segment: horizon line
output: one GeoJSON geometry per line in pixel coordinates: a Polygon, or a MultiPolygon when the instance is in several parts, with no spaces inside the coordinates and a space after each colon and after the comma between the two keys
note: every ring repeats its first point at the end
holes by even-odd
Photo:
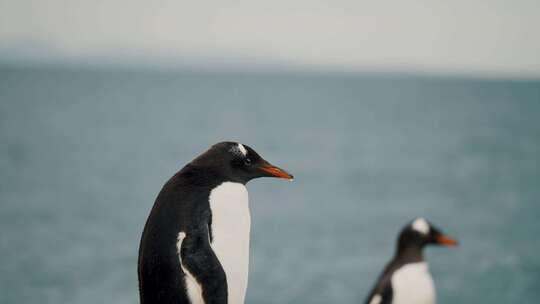
{"type": "Polygon", "coordinates": [[[203,57],[194,58],[186,56],[172,59],[158,56],[136,56],[127,59],[113,58],[116,56],[91,56],[87,57],[81,56],[13,56],[0,54],[0,67],[47,68],[58,68],[96,70],[138,71],[165,72],[233,73],[266,74],[336,75],[359,76],[381,76],[435,78],[453,78],[477,80],[510,81],[540,81],[540,73],[507,71],[505,72],[476,69],[457,69],[453,70],[399,65],[388,65],[354,66],[346,67],[338,65],[318,65],[302,64],[276,60],[254,60],[243,62],[237,60],[227,61],[225,55],[221,58],[203,57]]]}

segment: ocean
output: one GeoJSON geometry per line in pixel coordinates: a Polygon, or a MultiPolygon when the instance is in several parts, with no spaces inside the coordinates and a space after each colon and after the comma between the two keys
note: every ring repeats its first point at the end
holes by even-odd
{"type": "Polygon", "coordinates": [[[458,248],[429,247],[426,252],[438,293],[438,303],[536,303],[540,297],[540,100],[540,80],[486,80],[470,78],[411,75],[295,72],[171,71],[96,69],[69,67],[26,67],[0,66],[0,303],[138,303],[137,252],[143,226],[155,198],[165,181],[194,157],[218,141],[234,140],[252,147],[271,162],[295,174],[295,180],[259,179],[248,183],[252,216],[252,243],[247,303],[361,303],[393,252],[398,231],[410,220],[421,215],[461,242],[458,248]]]}

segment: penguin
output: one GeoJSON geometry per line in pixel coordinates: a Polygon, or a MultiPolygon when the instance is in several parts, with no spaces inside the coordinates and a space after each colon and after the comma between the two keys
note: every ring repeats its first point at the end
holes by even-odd
{"type": "Polygon", "coordinates": [[[284,170],[270,164],[249,146],[234,142],[222,142],[214,145],[190,162],[166,182],[157,197],[145,225],[140,242],[138,264],[139,292],[141,304],[171,303],[178,304],[220,303],[239,304],[244,303],[248,277],[250,230],[250,214],[246,183],[253,179],[261,177],[274,177],[292,180],[293,176],[284,170]]]}
{"type": "Polygon", "coordinates": [[[436,303],[436,295],[434,283],[428,268],[428,265],[423,256],[423,250],[426,245],[456,246],[458,242],[444,234],[424,218],[417,218],[403,228],[398,238],[396,252],[393,258],[386,266],[366,300],[364,304],[432,304],[436,303]]]}

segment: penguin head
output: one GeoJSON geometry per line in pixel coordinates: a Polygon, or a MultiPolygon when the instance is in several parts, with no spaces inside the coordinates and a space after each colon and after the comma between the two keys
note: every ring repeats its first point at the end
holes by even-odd
{"type": "Polygon", "coordinates": [[[404,227],[399,236],[398,241],[398,248],[403,249],[411,247],[415,247],[422,248],[428,245],[451,246],[456,246],[458,242],[444,234],[439,229],[423,218],[417,218],[404,227]]]}
{"type": "Polygon", "coordinates": [[[211,166],[215,168],[228,180],[235,182],[239,182],[244,184],[255,178],[264,177],[275,177],[293,180],[293,176],[284,170],[271,164],[265,160],[254,150],[250,147],[236,142],[222,142],[212,146],[211,148],[196,159],[191,163],[200,165],[211,166]]]}

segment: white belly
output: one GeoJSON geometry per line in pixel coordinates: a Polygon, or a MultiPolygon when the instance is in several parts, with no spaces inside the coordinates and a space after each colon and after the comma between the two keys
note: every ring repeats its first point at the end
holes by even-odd
{"type": "Polygon", "coordinates": [[[426,262],[415,263],[407,264],[398,269],[393,275],[391,280],[393,292],[393,304],[434,304],[436,300],[434,284],[426,262]]]}
{"type": "Polygon", "coordinates": [[[210,195],[210,206],[212,214],[212,232],[213,240],[211,244],[212,248],[221,264],[225,272],[228,286],[228,304],[243,304],[246,292],[248,279],[249,253],[250,231],[250,214],[248,200],[248,193],[245,185],[238,183],[226,182],[213,189],[210,195]]]}

